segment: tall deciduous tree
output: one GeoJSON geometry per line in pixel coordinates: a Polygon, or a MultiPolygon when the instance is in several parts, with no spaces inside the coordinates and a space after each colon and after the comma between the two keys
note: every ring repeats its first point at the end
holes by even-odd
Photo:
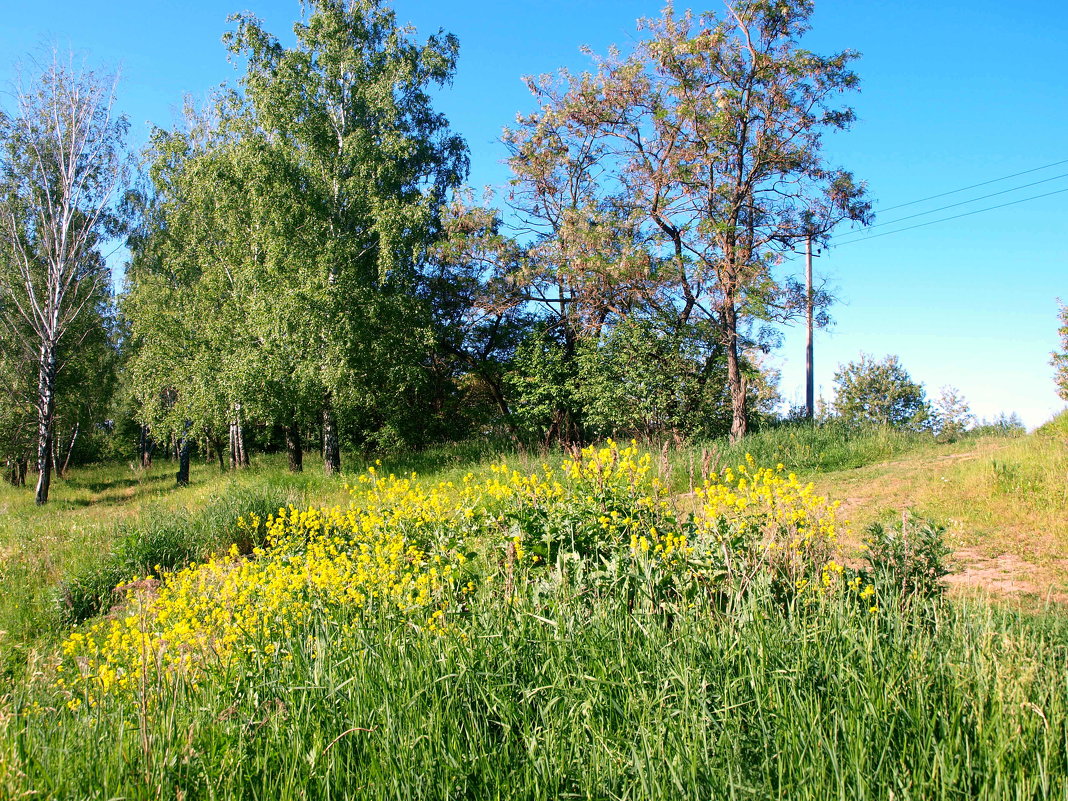
{"type": "Polygon", "coordinates": [[[849,172],[828,166],[821,149],[824,133],[850,127],[854,113],[836,105],[838,95],[858,85],[850,64],[857,56],[849,50],[824,58],[801,47],[813,6],[810,0],[740,0],[724,16],[677,14],[669,3],[660,18],[640,22],[645,37],[628,57],[615,52],[600,62],[596,74],[548,76],[528,81],[542,108],[507,136],[513,148],[512,164],[527,210],[549,223],[559,260],[546,262],[561,293],[560,309],[583,298],[567,286],[575,275],[596,273],[614,287],[640,291],[661,319],[673,319],[677,330],[695,326],[724,350],[732,408],[732,438],[747,433],[747,406],[743,359],[746,333],[757,320],[783,320],[800,311],[797,292],[773,270],[785,253],[807,237],[823,238],[842,220],[866,221],[871,211],[862,187],[849,172]],[[617,242],[608,247],[607,231],[617,231],[617,242]]]}
{"type": "Polygon", "coordinates": [[[102,288],[108,286],[108,269],[98,250],[102,239],[115,232],[115,201],[128,175],[124,143],[127,120],[113,112],[115,82],[54,58],[17,89],[14,114],[0,116],[0,193],[3,256],[0,260],[0,286],[5,314],[32,333],[37,376],[36,387],[37,432],[36,441],[38,475],[36,503],[47,503],[52,471],[57,382],[60,350],[79,318],[99,300],[102,288]]]}
{"type": "Polygon", "coordinates": [[[315,301],[301,312],[296,334],[302,340],[305,361],[314,365],[319,380],[325,467],[329,473],[340,468],[338,413],[366,432],[390,423],[389,416],[422,370],[421,357],[432,340],[428,318],[415,298],[416,262],[429,243],[435,217],[447,191],[462,180],[468,167],[465,143],[449,131],[446,118],[433,110],[428,89],[451,82],[459,49],[456,37],[439,32],[421,45],[411,39],[411,30],[398,26],[394,13],[383,0],[315,0],[306,3],[307,20],[295,27],[296,46],[285,49],[251,16],[237,17],[237,29],[225,38],[232,51],[248,59],[243,85],[257,128],[288,154],[299,195],[309,207],[313,245],[306,251],[303,269],[315,301]]]}
{"type": "Polygon", "coordinates": [[[425,379],[425,356],[432,344],[430,312],[417,292],[417,264],[428,247],[445,192],[460,181],[467,168],[466,147],[431,106],[428,88],[450,81],[455,65],[457,40],[441,33],[418,45],[383,2],[320,0],[304,3],[306,19],[295,27],[296,45],[286,49],[251,15],[237,16],[225,43],[247,66],[240,91],[222,92],[208,114],[195,115],[185,131],[159,134],[155,140],[153,220],[147,233],[127,306],[141,350],[138,363],[155,388],[144,400],[174,432],[188,420],[213,426],[222,409],[240,409],[243,417],[284,427],[293,470],[301,469],[302,428],[315,419],[321,427],[326,472],[340,470],[340,442],[346,430],[370,439],[402,416],[418,416],[405,406],[412,387],[425,379]]]}

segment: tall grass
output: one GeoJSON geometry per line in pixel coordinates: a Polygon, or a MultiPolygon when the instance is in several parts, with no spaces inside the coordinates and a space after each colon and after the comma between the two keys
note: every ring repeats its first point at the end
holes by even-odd
{"type": "MultiPolygon", "coordinates": [[[[105,695],[94,705],[70,709],[58,687],[48,634],[110,605],[112,587],[131,576],[185,563],[243,536],[233,525],[238,515],[342,497],[342,481],[316,475],[288,476],[273,462],[252,473],[219,479],[203,472],[193,488],[138,499],[135,514],[99,519],[94,533],[65,532],[64,549],[76,541],[95,549],[66,565],[3,560],[3,584],[38,607],[0,601],[1,646],[9,677],[0,700],[0,798],[367,799],[518,798],[656,799],[719,798],[1068,799],[1068,618],[1059,610],[1032,617],[975,601],[891,604],[874,612],[840,594],[813,606],[791,603],[758,584],[730,599],[698,596],[665,612],[643,612],[599,586],[560,578],[513,586],[510,564],[502,581],[487,582],[459,608],[447,635],[417,631],[408,618],[368,612],[348,634],[321,617],[266,654],[260,649],[198,675],[198,685],[145,669],[135,698],[105,695]]],[[[842,469],[894,457],[931,441],[879,430],[849,437],[832,427],[800,426],[761,432],[734,450],[724,445],[708,457],[737,463],[747,451],[766,464],[782,461],[795,470],[842,469]]],[[[431,451],[383,466],[383,471],[460,475],[493,454],[484,443],[465,451],[431,451]]],[[[56,519],[87,525],[85,509],[73,504],[52,518],[18,509],[6,522],[10,545],[16,520],[58,537],[56,519]]],[[[699,447],[667,453],[680,487],[705,458],[699,447]]],[[[115,488],[88,473],[77,476],[98,499],[115,488]]]]}
{"type": "Polygon", "coordinates": [[[1063,618],[1031,620],[975,605],[949,605],[898,615],[869,615],[841,606],[813,615],[783,610],[757,593],[725,613],[703,606],[671,618],[636,614],[612,597],[578,598],[563,591],[516,605],[499,596],[479,598],[464,624],[467,638],[419,636],[386,617],[368,619],[354,637],[319,626],[290,643],[293,659],[250,661],[197,689],[186,686],[147,687],[138,711],[108,704],[75,715],[23,690],[7,702],[8,723],[0,736],[0,793],[60,798],[323,799],[583,798],[594,799],[780,798],[1013,799],[1064,798],[1068,790],[1068,631],[1063,618]]]}
{"type": "Polygon", "coordinates": [[[793,422],[776,425],[756,431],[737,443],[731,443],[727,437],[675,447],[650,443],[650,449],[661,452],[661,472],[675,490],[683,492],[694,489],[711,472],[743,463],[748,453],[760,464],[769,465],[783,464],[787,469],[807,478],[823,473],[852,469],[890,460],[905,454],[937,448],[938,444],[930,434],[885,427],[860,428],[835,422],[822,423],[793,422]]]}

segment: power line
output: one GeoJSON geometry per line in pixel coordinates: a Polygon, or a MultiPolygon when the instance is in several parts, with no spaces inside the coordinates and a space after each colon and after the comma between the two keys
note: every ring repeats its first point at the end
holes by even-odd
{"type": "Polygon", "coordinates": [[[973,198],[904,217],[870,226],[866,230],[892,225],[922,216],[931,214],[1001,195],[1068,177],[1068,172],[1050,178],[1044,179],[1027,184],[973,198]]]}
{"type": "Polygon", "coordinates": [[[838,246],[870,241],[872,239],[903,232],[931,225],[1002,208],[1037,199],[1068,192],[1068,188],[1050,192],[997,205],[923,223],[874,235],[870,237],[860,237],[837,243],[838,246]]]}
{"type": "Polygon", "coordinates": [[[941,193],[889,207],[877,210],[883,212],[889,211],[909,206],[976,188],[994,183],[1028,174],[1064,164],[1068,164],[1068,159],[1060,161],[982,182],[961,188],[941,193]]]}

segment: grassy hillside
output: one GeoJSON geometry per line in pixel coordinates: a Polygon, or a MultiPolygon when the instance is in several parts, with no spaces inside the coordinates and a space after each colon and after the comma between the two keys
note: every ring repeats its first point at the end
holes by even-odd
{"type": "MultiPolygon", "coordinates": [[[[1023,438],[979,437],[948,444],[891,432],[850,433],[834,428],[780,428],[753,436],[738,450],[719,444],[678,451],[593,450],[560,468],[560,455],[491,458],[488,445],[442,450],[335,478],[288,475],[270,458],[235,476],[200,465],[189,488],[175,490],[167,465],[139,475],[118,466],[77,471],[58,485],[55,506],[37,510],[26,492],[2,490],[0,626],[6,678],[0,706],[0,796],[59,798],[712,798],[1064,798],[1068,789],[1068,619],[1057,599],[1066,537],[1063,480],[1068,450],[1062,419],[1042,433],[1023,438]],[[858,546],[866,522],[899,520],[903,507],[944,522],[966,575],[974,553],[1009,555],[1030,568],[1027,608],[938,591],[938,527],[888,528],[890,549],[866,561],[858,546]]],[[[998,594],[1021,593],[988,577],[971,583],[998,594]]]]}

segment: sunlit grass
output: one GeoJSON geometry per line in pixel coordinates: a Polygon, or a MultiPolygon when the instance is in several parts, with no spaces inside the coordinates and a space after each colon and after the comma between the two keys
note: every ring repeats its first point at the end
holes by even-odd
{"type": "MultiPolygon", "coordinates": [[[[1055,605],[1036,615],[1011,611],[980,598],[900,606],[847,593],[807,595],[800,574],[776,585],[772,571],[719,561],[714,551],[669,556],[691,546],[641,514],[597,512],[584,491],[561,496],[537,454],[497,454],[497,443],[435,449],[377,466],[375,475],[421,473],[444,494],[396,523],[420,532],[425,510],[450,509],[446,519],[469,525],[462,488],[469,472],[518,483],[471,529],[470,557],[480,566],[441,607],[442,621],[385,604],[331,612],[335,592],[363,591],[360,576],[338,573],[336,589],[296,557],[323,526],[314,515],[295,526],[276,552],[247,559],[225,548],[244,535],[236,518],[286,505],[346,508],[363,462],[351,459],[345,476],[288,475],[281,456],[260,458],[250,471],[222,475],[214,465],[196,465],[189,488],[175,489],[171,463],[140,475],[125,465],[83,469],[56,485],[56,506],[38,510],[26,490],[0,490],[1,636],[6,682],[0,692],[0,797],[286,798],[1065,798],[1068,794],[1068,616],[1055,605]],[[192,607],[211,612],[212,595],[184,563],[213,554],[220,583],[232,570],[276,578],[302,615],[264,637],[242,640],[246,616],[233,614],[240,650],[193,673],[154,670],[175,635],[150,626],[129,653],[146,655],[119,694],[96,694],[92,708],[55,689],[59,638],[69,630],[62,592],[85,585],[86,615],[116,601],[109,588],[164,559],[192,607]],[[539,538],[550,529],[586,553],[581,569],[539,538]],[[652,586],[656,577],[689,576],[687,594],[652,586]],[[321,583],[326,596],[306,607],[301,582],[321,583]],[[633,578],[619,575],[620,564],[645,565],[633,578]],[[717,585],[745,589],[733,594],[709,591],[717,585]]],[[[734,522],[685,529],[690,536],[740,530],[749,507],[793,492],[799,512],[814,494],[784,475],[792,468],[847,504],[855,528],[911,506],[950,523],[957,538],[1049,557],[1066,542],[1066,440],[1057,429],[1026,438],[983,437],[942,444],[898,433],[797,426],[772,430],[747,439],[745,451],[721,444],[653,452],[633,469],[663,482],[663,495],[623,492],[636,509],[661,509],[667,523],[706,507],[734,522]],[[707,472],[734,470],[728,484],[704,485],[707,472]]],[[[843,568],[831,560],[813,575],[831,587],[843,568]]],[[[400,560],[383,577],[423,568],[423,562],[400,560]]],[[[328,543],[318,558],[326,566],[341,551],[328,543]]],[[[65,673],[87,664],[75,647],[65,673]]],[[[136,598],[112,617],[137,613],[136,598]]],[[[827,559],[828,551],[812,549],[803,559],[827,559]]],[[[192,642],[212,643],[207,627],[192,642]]],[[[564,455],[547,454],[554,471],[564,455]]]]}

